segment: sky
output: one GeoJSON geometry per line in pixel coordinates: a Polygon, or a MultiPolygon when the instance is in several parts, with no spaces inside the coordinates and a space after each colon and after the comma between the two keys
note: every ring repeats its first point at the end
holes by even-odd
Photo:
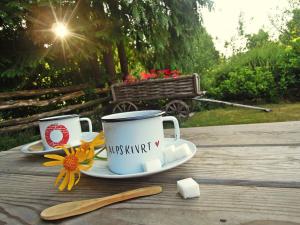
{"type": "Polygon", "coordinates": [[[247,34],[256,33],[261,28],[262,28],[270,33],[273,39],[278,38],[278,33],[272,24],[270,18],[278,18],[282,11],[289,8],[288,0],[214,0],[214,6],[212,11],[205,9],[201,10],[204,24],[208,32],[213,38],[217,50],[227,56],[231,55],[232,51],[224,47],[225,41],[235,40],[237,46],[245,46],[245,40],[238,40],[238,34],[237,30],[239,17],[241,14],[243,19],[245,32],[247,34]]]}

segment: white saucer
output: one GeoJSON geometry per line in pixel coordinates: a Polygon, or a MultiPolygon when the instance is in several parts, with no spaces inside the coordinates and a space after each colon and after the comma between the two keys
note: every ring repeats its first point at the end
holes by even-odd
{"type": "MultiPolygon", "coordinates": [[[[94,177],[103,178],[117,179],[132,178],[147,176],[165,171],[176,167],[186,162],[192,158],[195,154],[197,150],[196,146],[191,142],[186,140],[181,139],[176,141],[175,142],[173,138],[165,138],[165,145],[167,146],[172,144],[176,146],[186,143],[189,147],[192,153],[192,154],[182,159],[163,165],[163,167],[159,170],[151,172],[143,172],[139,173],[122,175],[116,174],[110,171],[107,164],[108,164],[107,161],[99,160],[95,160],[92,168],[87,171],[81,171],[83,174],[94,177]]],[[[104,151],[99,154],[100,157],[106,157],[106,152],[104,151]]]]}
{"type": "MultiPolygon", "coordinates": [[[[52,153],[62,153],[63,151],[61,148],[52,150],[45,150],[41,140],[40,140],[24,145],[21,149],[21,151],[26,154],[36,155],[40,155],[52,153]]],[[[97,132],[82,132],[81,140],[88,141],[90,141],[94,139],[99,133],[97,132]]]]}

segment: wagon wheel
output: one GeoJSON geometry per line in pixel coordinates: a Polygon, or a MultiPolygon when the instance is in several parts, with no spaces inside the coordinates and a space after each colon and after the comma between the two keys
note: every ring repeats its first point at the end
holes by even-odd
{"type": "Polygon", "coordinates": [[[125,102],[121,102],[116,105],[113,109],[113,113],[127,112],[130,111],[137,111],[138,109],[138,108],[134,103],[127,101],[123,101],[125,102]]]}
{"type": "Polygon", "coordinates": [[[180,100],[174,100],[170,102],[166,105],[166,112],[169,116],[170,115],[176,116],[180,118],[185,118],[189,116],[189,107],[184,101],[180,100]]]}

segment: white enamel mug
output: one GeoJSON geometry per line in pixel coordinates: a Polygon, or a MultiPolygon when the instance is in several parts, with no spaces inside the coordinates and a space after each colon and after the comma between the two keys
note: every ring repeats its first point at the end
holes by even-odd
{"type": "Polygon", "coordinates": [[[89,132],[92,132],[92,124],[90,118],[79,118],[79,115],[74,114],[72,115],[66,115],[50,117],[44,118],[39,120],[39,126],[42,142],[46,150],[53,150],[57,146],[67,145],[72,146],[76,146],[81,144],[81,140],[82,132],[80,121],[84,121],[88,122],[89,132]]]}
{"type": "Polygon", "coordinates": [[[165,113],[159,110],[146,110],[142,111],[127,112],[108,115],[101,118],[104,132],[108,158],[108,166],[111,171],[118,174],[129,174],[143,172],[143,164],[149,160],[155,159],[159,159],[163,165],[163,158],[164,142],[163,121],[171,121],[174,123],[175,133],[175,140],[180,138],[179,124],[176,118],[172,116],[161,117],[165,113]]]}

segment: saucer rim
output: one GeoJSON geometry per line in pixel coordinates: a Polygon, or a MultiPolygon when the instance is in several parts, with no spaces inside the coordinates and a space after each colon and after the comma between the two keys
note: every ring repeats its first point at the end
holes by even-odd
{"type": "MultiPolygon", "coordinates": [[[[40,140],[35,141],[24,145],[21,147],[20,151],[24,153],[24,154],[35,155],[40,155],[56,153],[62,153],[63,151],[63,149],[62,148],[49,150],[37,151],[28,151],[29,147],[34,145],[40,142],[42,142],[41,138],[40,140]]],[[[82,132],[81,137],[84,135],[82,134],[91,133],[95,134],[95,137],[98,133],[99,135],[99,132],[82,132]]],[[[70,147],[74,147],[76,146],[72,146],[70,147]]]]}
{"type": "MultiPolygon", "coordinates": [[[[165,140],[170,141],[172,142],[170,144],[175,142],[180,141],[184,143],[188,143],[188,144],[193,146],[192,154],[186,157],[167,164],[163,166],[160,170],[148,172],[142,172],[130,174],[118,174],[114,173],[107,168],[108,171],[114,175],[108,174],[104,175],[98,174],[93,174],[89,173],[89,169],[88,171],[81,171],[82,173],[83,174],[91,177],[109,179],[122,179],[135,178],[153,175],[154,174],[163,172],[177,167],[183,164],[193,158],[197,151],[197,148],[195,144],[190,141],[183,139],[176,140],[173,138],[165,138],[165,140]],[[172,164],[171,166],[168,164],[172,164]]],[[[104,161],[96,160],[100,163],[104,163],[104,161]]]]}

